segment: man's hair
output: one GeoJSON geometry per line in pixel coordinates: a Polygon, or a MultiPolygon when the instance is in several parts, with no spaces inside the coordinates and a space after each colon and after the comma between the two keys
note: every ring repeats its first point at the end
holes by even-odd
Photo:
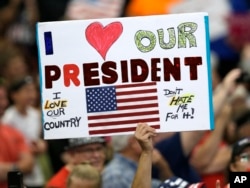
{"type": "Polygon", "coordinates": [[[89,164],[79,164],[75,166],[69,175],[67,181],[67,187],[69,187],[70,186],[72,181],[72,177],[76,177],[77,178],[91,181],[95,182],[95,188],[101,188],[102,181],[101,180],[101,175],[99,171],[95,168],[89,164]]]}
{"type": "Polygon", "coordinates": [[[129,139],[134,135],[121,135],[117,136],[112,136],[111,143],[112,141],[113,148],[115,152],[119,152],[121,151],[128,146],[129,142],[129,139]]]}

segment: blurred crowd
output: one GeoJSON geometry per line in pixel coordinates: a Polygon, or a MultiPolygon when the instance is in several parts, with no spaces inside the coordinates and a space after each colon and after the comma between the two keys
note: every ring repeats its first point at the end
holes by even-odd
{"type": "Polygon", "coordinates": [[[7,173],[12,170],[20,170],[24,176],[23,181],[27,188],[34,188],[45,187],[50,188],[81,187],[104,188],[131,188],[133,180],[135,183],[134,188],[145,187],[134,178],[143,178],[140,173],[140,160],[144,160],[142,153],[152,152],[151,160],[145,159],[144,163],[152,163],[152,168],[148,169],[152,178],[150,187],[176,187],[174,183],[167,183],[171,180],[176,183],[179,177],[184,182],[180,188],[195,183],[203,182],[208,188],[214,188],[218,179],[222,186],[227,185],[229,171],[250,171],[250,31],[250,0],[213,0],[209,1],[201,0],[0,0],[0,7],[0,188],[7,188],[7,173]],[[210,38],[214,111],[215,117],[215,128],[211,131],[198,131],[171,133],[159,133],[155,136],[154,131],[145,129],[145,124],[140,130],[142,134],[105,137],[70,139],[44,140],[43,136],[40,100],[37,43],[36,45],[36,22],[100,18],[105,18],[167,14],[191,12],[209,12],[211,40],[210,38]],[[147,137],[153,137],[153,146],[145,144],[143,138],[145,130],[152,132],[147,137]],[[242,139],[246,139],[244,144],[237,142],[242,139]]]}

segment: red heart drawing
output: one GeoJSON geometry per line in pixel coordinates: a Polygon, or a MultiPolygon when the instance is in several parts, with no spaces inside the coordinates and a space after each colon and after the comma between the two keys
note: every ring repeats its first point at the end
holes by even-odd
{"type": "Polygon", "coordinates": [[[115,22],[111,23],[104,27],[103,26],[102,24],[98,22],[94,22],[88,26],[85,33],[87,41],[89,42],[89,44],[93,46],[98,52],[102,57],[105,60],[107,52],[113,44],[119,37],[121,34],[123,30],[122,24],[119,22],[115,22]]]}

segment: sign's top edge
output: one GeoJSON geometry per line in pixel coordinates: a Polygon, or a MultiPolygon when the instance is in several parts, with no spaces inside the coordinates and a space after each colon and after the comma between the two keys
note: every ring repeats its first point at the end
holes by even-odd
{"type": "Polygon", "coordinates": [[[173,17],[180,16],[185,16],[189,15],[190,16],[194,15],[197,16],[197,15],[204,16],[208,16],[208,13],[206,12],[188,12],[186,13],[177,13],[154,15],[139,16],[129,17],[122,17],[106,18],[93,19],[79,20],[67,20],[55,21],[41,22],[37,22],[37,25],[41,25],[51,23],[51,24],[60,23],[70,23],[74,22],[97,21],[113,20],[116,19],[121,20],[130,19],[139,18],[162,17],[168,17],[175,16],[173,17]]]}

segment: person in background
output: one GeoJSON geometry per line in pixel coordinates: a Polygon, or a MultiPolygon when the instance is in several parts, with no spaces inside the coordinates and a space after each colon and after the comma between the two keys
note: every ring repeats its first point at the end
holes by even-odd
{"type": "Polygon", "coordinates": [[[29,67],[24,56],[24,55],[20,49],[15,45],[7,41],[0,41],[0,76],[4,78],[8,85],[9,85],[15,81],[24,77],[29,74],[29,67]]]}
{"type": "MultiPolygon", "coordinates": [[[[191,165],[190,157],[192,152],[195,147],[200,141],[206,132],[207,131],[185,131],[183,132],[179,132],[175,133],[171,136],[161,140],[155,143],[155,147],[160,151],[162,155],[169,164],[171,169],[176,176],[181,178],[191,183],[194,183],[202,181],[200,175],[196,169],[191,165]]],[[[234,69],[229,72],[227,76],[222,80],[220,87],[216,89],[216,90],[213,94],[213,100],[214,116],[217,117],[221,111],[231,93],[235,89],[236,85],[235,80],[239,77],[241,73],[241,69],[234,69]]],[[[158,177],[157,173],[153,168],[153,177],[158,177]]]]}
{"type": "Polygon", "coordinates": [[[237,140],[240,139],[244,138],[245,137],[250,137],[250,108],[247,108],[245,111],[234,120],[236,128],[235,129],[235,133],[234,131],[237,140]]]}
{"type": "Polygon", "coordinates": [[[243,83],[244,87],[247,92],[247,100],[246,104],[250,109],[250,42],[247,42],[243,47],[242,52],[241,50],[241,55],[240,59],[239,66],[243,71],[244,69],[244,76],[241,81],[243,83]]]}
{"type": "Polygon", "coordinates": [[[106,140],[102,137],[90,137],[86,138],[74,138],[68,139],[68,144],[65,148],[65,150],[67,157],[67,163],[53,176],[51,178],[46,184],[46,188],[66,188],[67,186],[67,179],[74,168],[74,166],[79,164],[86,163],[90,164],[91,165],[101,173],[104,167],[106,159],[105,153],[106,145],[106,140]]]}
{"type": "Polygon", "coordinates": [[[215,127],[213,131],[207,131],[204,135],[200,142],[196,145],[191,154],[190,162],[201,176],[203,182],[205,182],[208,187],[212,187],[218,178],[221,182],[225,182],[224,178],[225,176],[225,170],[228,163],[230,159],[231,153],[231,147],[227,140],[226,141],[224,136],[227,128],[232,120],[231,121],[232,113],[232,108],[230,104],[225,104],[221,111],[215,119],[215,127]]]}
{"type": "Polygon", "coordinates": [[[67,188],[101,188],[101,174],[97,169],[92,166],[88,164],[80,164],[75,166],[69,175],[67,182],[67,188]]]}
{"type": "MultiPolygon", "coordinates": [[[[250,172],[250,137],[247,137],[240,139],[236,142],[233,145],[231,157],[231,159],[228,165],[228,173],[227,175],[232,172],[250,172]]],[[[221,188],[222,186],[220,181],[216,182],[216,188],[221,188]]],[[[230,184],[228,182],[225,186],[225,188],[230,188],[230,184]]]]}
{"type": "MultiPolygon", "coordinates": [[[[138,123],[136,130],[134,135],[140,146],[142,150],[138,163],[138,167],[136,171],[136,173],[132,182],[132,188],[151,188],[152,177],[151,174],[152,169],[153,149],[154,149],[153,142],[153,138],[157,135],[155,129],[149,126],[145,123],[138,123]]],[[[159,188],[184,188],[193,187],[202,188],[205,186],[203,182],[199,183],[191,184],[181,178],[174,176],[171,177],[163,181],[162,182],[158,187],[159,188]]]]}
{"type": "Polygon", "coordinates": [[[249,172],[250,170],[250,137],[246,137],[239,140],[233,145],[233,149],[231,159],[229,165],[229,170],[232,172],[249,172]]]}
{"type": "MultiPolygon", "coordinates": [[[[195,146],[199,141],[203,135],[205,131],[184,131],[182,132],[176,132],[172,135],[161,140],[158,140],[158,142],[154,143],[155,148],[157,149],[168,163],[170,167],[170,168],[174,175],[186,180],[191,183],[193,183],[201,181],[201,179],[198,173],[197,172],[190,163],[189,158],[190,160],[190,155],[192,151],[195,146]]],[[[153,168],[153,172],[152,176],[156,178],[158,178],[159,177],[157,169],[153,168]]]]}
{"type": "Polygon", "coordinates": [[[6,31],[11,23],[14,21],[19,10],[19,7],[21,3],[21,1],[17,0],[2,0],[0,3],[0,34],[0,38],[5,37],[6,31]]]}
{"type": "Polygon", "coordinates": [[[41,116],[40,112],[31,105],[32,101],[35,97],[33,96],[37,94],[35,83],[31,76],[26,76],[11,83],[9,89],[9,93],[12,103],[6,110],[2,118],[2,121],[10,126],[11,126],[21,132],[25,137],[26,143],[28,144],[31,151],[35,159],[34,167],[31,173],[24,175],[24,184],[28,187],[43,187],[45,182],[44,175],[42,170],[41,165],[38,159],[39,155],[46,152],[46,143],[41,137],[42,133],[41,124],[41,116]]]}
{"type": "MultiPolygon", "coordinates": [[[[102,188],[115,188],[117,187],[122,188],[130,188],[132,183],[133,177],[135,173],[137,168],[138,162],[141,152],[141,148],[136,140],[133,135],[121,135],[117,136],[114,136],[110,139],[114,149],[114,156],[105,168],[102,174],[102,188]]],[[[152,184],[149,185],[155,188],[160,184],[161,180],[165,179],[173,175],[167,163],[156,148],[153,152],[153,164],[159,171],[159,178],[152,179],[152,184]]]]}
{"type": "Polygon", "coordinates": [[[65,12],[64,20],[65,19],[73,20],[86,19],[90,19],[111,18],[124,16],[124,12],[128,3],[128,0],[118,0],[120,1],[114,0],[97,0],[93,1],[85,0],[70,0],[67,5],[65,12]]]}
{"type": "MultiPolygon", "coordinates": [[[[19,47],[22,53],[25,58],[26,62],[30,69],[30,74],[37,74],[38,70],[37,55],[37,49],[35,37],[36,35],[36,24],[39,20],[38,9],[37,4],[37,0],[1,0],[0,5],[0,44],[5,40],[19,47]]],[[[18,74],[18,71],[15,73],[18,74]]]]}
{"type": "Polygon", "coordinates": [[[17,130],[16,129],[6,125],[1,121],[3,115],[8,105],[7,91],[6,87],[3,83],[2,79],[0,79],[0,187],[3,188],[7,188],[7,173],[12,170],[20,170],[23,174],[27,174],[31,172],[33,168],[34,162],[34,158],[30,150],[28,145],[25,140],[24,136],[17,130]]]}
{"type": "Polygon", "coordinates": [[[239,85],[237,82],[237,80],[240,76],[242,74],[242,70],[240,68],[236,68],[231,70],[230,70],[222,80],[220,84],[217,86],[213,92],[213,99],[214,113],[215,117],[218,115],[221,110],[228,99],[239,85]]]}

